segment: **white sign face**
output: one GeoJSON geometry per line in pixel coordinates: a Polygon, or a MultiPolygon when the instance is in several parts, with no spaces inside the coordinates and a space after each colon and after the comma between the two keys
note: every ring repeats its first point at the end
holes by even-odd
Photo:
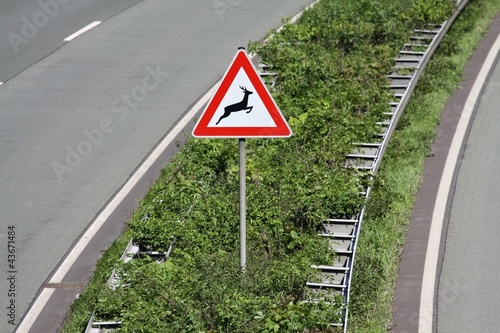
{"type": "Polygon", "coordinates": [[[277,127],[260,97],[256,91],[242,67],[240,69],[234,80],[209,123],[207,127],[277,127]],[[223,117],[226,113],[227,117],[223,117]]]}

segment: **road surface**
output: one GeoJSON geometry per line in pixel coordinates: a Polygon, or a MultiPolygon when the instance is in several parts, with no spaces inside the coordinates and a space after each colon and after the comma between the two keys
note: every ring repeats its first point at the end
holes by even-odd
{"type": "Polygon", "coordinates": [[[423,333],[438,332],[442,333],[497,332],[500,322],[497,309],[500,296],[499,281],[500,265],[497,256],[500,247],[498,241],[500,231],[495,212],[499,195],[496,166],[499,161],[500,136],[495,126],[500,115],[498,111],[500,80],[500,67],[497,62],[500,48],[500,16],[498,14],[465,68],[464,80],[449,100],[437,128],[437,138],[432,147],[433,154],[425,160],[424,178],[418,193],[408,232],[397,281],[394,303],[393,332],[404,333],[423,333]]]}
{"type": "Polygon", "coordinates": [[[437,320],[437,330],[444,333],[451,332],[498,332],[500,328],[499,303],[500,297],[500,261],[498,257],[500,250],[500,225],[498,210],[500,201],[500,177],[497,169],[500,164],[500,132],[498,128],[500,121],[500,94],[500,66],[497,65],[487,83],[484,92],[479,100],[477,109],[461,160],[451,205],[448,229],[446,235],[443,263],[439,281],[437,320]]]}
{"type": "MultiPolygon", "coordinates": [[[[2,245],[0,260],[1,332],[13,332],[6,315],[11,302],[15,303],[15,323],[18,324],[39,291],[74,243],[126,181],[151,150],[171,129],[190,106],[221,77],[239,46],[264,37],[269,30],[280,26],[282,17],[295,15],[312,1],[306,0],[246,1],[242,0],[192,1],[92,1],[58,0],[58,7],[50,1],[18,0],[0,0],[0,82],[4,82],[0,87],[0,241],[2,245]],[[8,265],[7,248],[9,227],[15,230],[15,238],[11,238],[11,245],[15,245],[14,269],[8,265]],[[65,38],[95,21],[103,22],[68,43],[65,38]],[[8,290],[13,288],[16,295],[11,297],[8,290]]],[[[93,259],[85,261],[77,273],[68,274],[59,289],[73,293],[85,282],[93,263],[93,259]]],[[[124,214],[115,217],[119,223],[110,228],[110,235],[100,231],[101,243],[109,244],[123,226],[124,214]]],[[[56,309],[45,319],[43,331],[54,331],[64,310],[56,309]]],[[[99,247],[89,245],[89,259],[99,256],[99,247]]],[[[35,324],[32,331],[42,332],[35,324]]],[[[122,209],[130,214],[131,206],[122,209]]]]}

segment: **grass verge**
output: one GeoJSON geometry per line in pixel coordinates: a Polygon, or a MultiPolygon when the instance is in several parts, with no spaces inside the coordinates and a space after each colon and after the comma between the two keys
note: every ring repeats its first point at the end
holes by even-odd
{"type": "Polygon", "coordinates": [[[392,304],[401,251],[405,241],[406,232],[418,188],[422,178],[424,161],[430,152],[430,146],[435,136],[435,128],[439,121],[441,113],[449,97],[458,88],[463,76],[463,69],[495,15],[500,9],[500,0],[471,0],[446,36],[425,71],[416,89],[391,141],[376,179],[359,240],[352,287],[349,332],[365,333],[386,332],[391,326],[392,304]]]}

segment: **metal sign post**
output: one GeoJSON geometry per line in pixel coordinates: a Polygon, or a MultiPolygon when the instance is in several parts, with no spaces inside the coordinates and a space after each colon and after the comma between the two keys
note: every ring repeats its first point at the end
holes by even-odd
{"type": "Polygon", "coordinates": [[[240,216],[240,267],[242,272],[245,272],[246,268],[246,145],[245,138],[239,138],[239,182],[240,216]]]}

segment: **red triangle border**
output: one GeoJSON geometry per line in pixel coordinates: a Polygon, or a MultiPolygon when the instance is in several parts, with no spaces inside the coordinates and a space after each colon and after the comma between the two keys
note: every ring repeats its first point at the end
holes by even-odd
{"type": "Polygon", "coordinates": [[[195,137],[232,138],[259,137],[290,137],[292,132],[289,126],[268,90],[252,64],[247,54],[244,50],[239,50],[228,69],[214,95],[208,104],[194,128],[192,134],[195,137]],[[207,127],[241,68],[244,70],[255,89],[257,94],[261,99],[263,103],[277,127],[207,127]]]}

